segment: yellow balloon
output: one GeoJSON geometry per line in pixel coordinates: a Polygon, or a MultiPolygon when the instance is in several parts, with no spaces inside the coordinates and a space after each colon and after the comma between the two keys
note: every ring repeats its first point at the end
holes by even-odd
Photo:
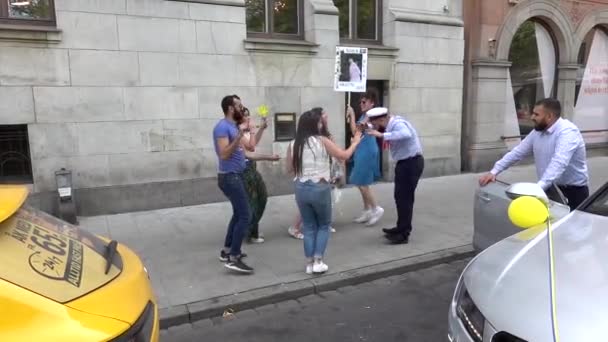
{"type": "Polygon", "coordinates": [[[512,223],[519,228],[526,229],[539,225],[547,221],[549,214],[547,206],[540,200],[534,197],[528,196],[522,196],[512,201],[509,206],[508,211],[508,215],[512,223]]]}

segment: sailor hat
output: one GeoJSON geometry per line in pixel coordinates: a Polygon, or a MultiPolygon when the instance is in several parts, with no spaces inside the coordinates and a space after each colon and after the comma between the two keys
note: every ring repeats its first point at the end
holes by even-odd
{"type": "Polygon", "coordinates": [[[377,108],[373,108],[366,112],[366,115],[370,118],[378,117],[389,114],[388,113],[388,109],[383,107],[375,107],[377,108]]]}

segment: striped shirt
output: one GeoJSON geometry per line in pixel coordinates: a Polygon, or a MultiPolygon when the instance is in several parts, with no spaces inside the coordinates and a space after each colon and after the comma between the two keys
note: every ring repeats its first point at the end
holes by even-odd
{"type": "Polygon", "coordinates": [[[422,148],[416,131],[410,123],[400,116],[391,116],[390,120],[386,128],[386,132],[383,135],[384,141],[388,142],[392,159],[397,161],[409,158],[418,155],[422,155],[422,148]]]}
{"type": "Polygon", "coordinates": [[[532,153],[534,157],[539,185],[546,191],[552,184],[561,185],[588,186],[588,171],[586,159],[586,147],[579,129],[570,121],[560,118],[550,127],[544,131],[533,130],[522,142],[495,164],[490,173],[497,175],[532,153]]]}

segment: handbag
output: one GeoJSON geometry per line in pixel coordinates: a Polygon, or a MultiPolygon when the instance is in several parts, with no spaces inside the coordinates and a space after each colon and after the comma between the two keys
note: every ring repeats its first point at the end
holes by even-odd
{"type": "Polygon", "coordinates": [[[331,183],[336,185],[341,188],[344,184],[345,172],[343,163],[338,160],[336,160],[332,157],[331,159],[330,157],[330,173],[331,183]]]}

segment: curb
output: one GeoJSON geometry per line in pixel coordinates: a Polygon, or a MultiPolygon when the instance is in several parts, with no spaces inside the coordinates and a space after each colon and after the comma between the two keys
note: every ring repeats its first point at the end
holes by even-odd
{"type": "Polygon", "coordinates": [[[262,306],[299,298],[305,296],[335,290],[342,287],[368,282],[387,277],[410,272],[474,256],[475,251],[471,244],[458,247],[446,249],[388,262],[304,280],[288,283],[284,283],[251,290],[236,294],[217,297],[191,303],[159,309],[161,329],[166,329],[173,326],[190,323],[209,318],[221,316],[227,308],[237,312],[262,306]]]}

